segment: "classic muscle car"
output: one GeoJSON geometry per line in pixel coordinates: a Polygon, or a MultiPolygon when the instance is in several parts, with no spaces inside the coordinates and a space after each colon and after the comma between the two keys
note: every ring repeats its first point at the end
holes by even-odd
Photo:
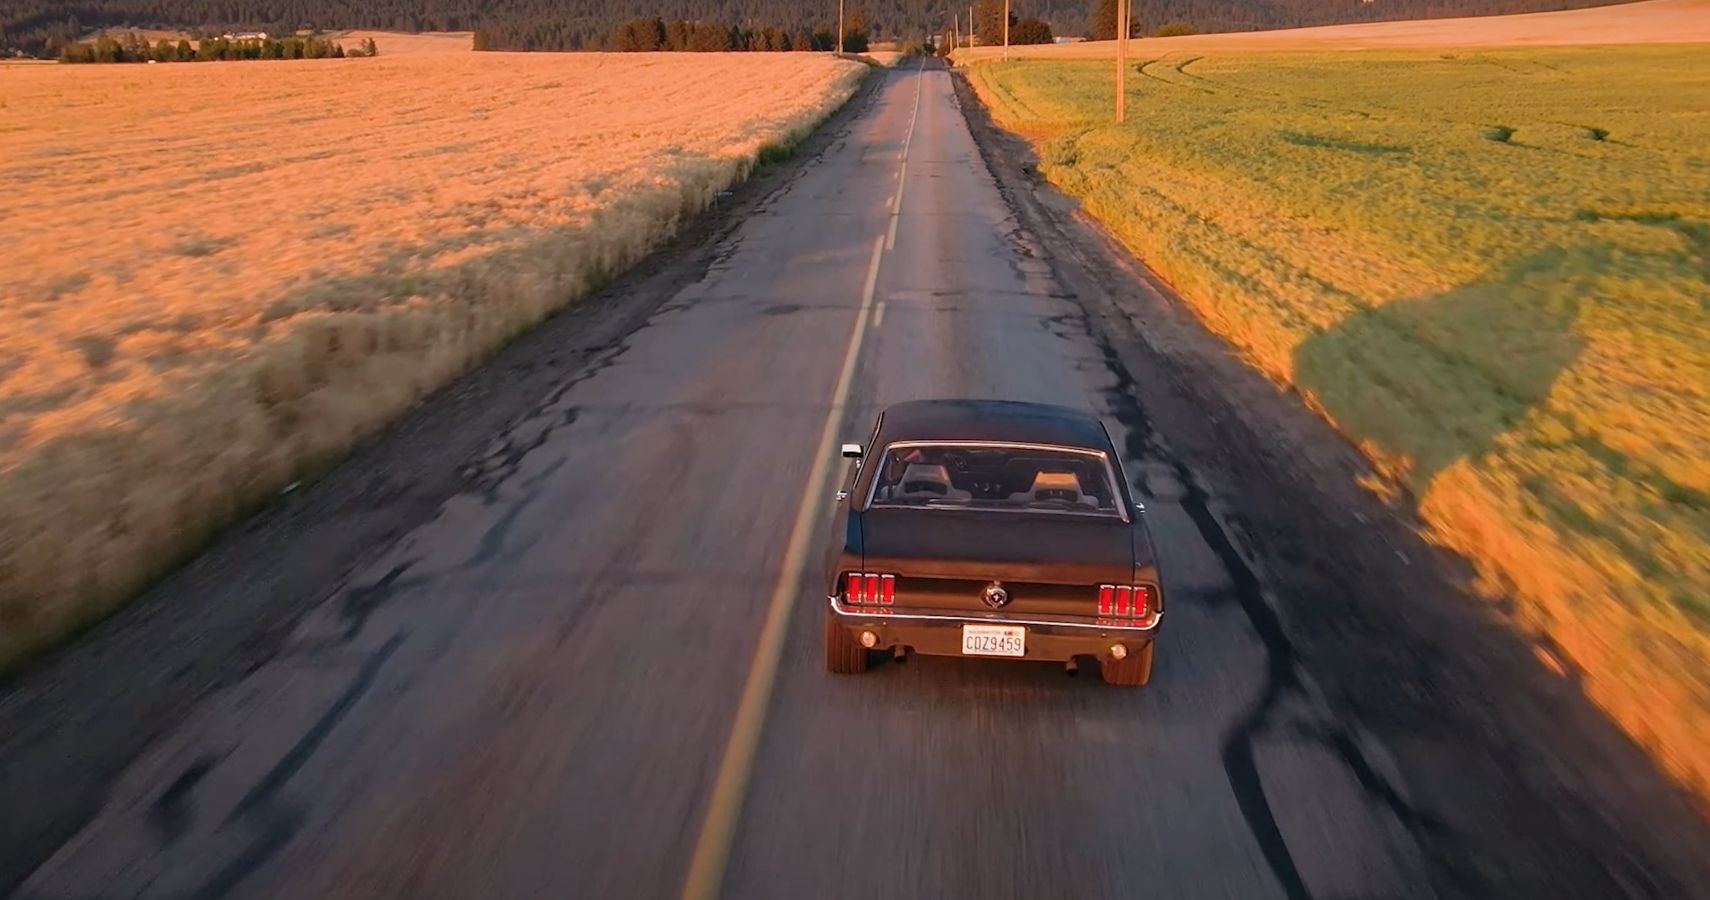
{"type": "Polygon", "coordinates": [[[880,652],[906,660],[908,653],[1060,661],[1073,673],[1082,660],[1096,659],[1105,682],[1140,686],[1149,680],[1164,603],[1163,584],[1141,505],[1132,500],[1109,434],[1098,417],[1053,405],[1006,401],[932,400],[897,404],[881,413],[866,446],[845,444],[842,453],[853,461],[837,499],[837,515],[826,560],[825,665],[831,673],[862,673],[880,652]]]}

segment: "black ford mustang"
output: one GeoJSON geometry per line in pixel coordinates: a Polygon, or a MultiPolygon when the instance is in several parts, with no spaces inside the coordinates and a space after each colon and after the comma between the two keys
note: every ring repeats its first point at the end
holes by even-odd
{"type": "Polygon", "coordinates": [[[837,518],[827,558],[826,667],[834,673],[861,673],[876,652],[1050,660],[1076,665],[1080,659],[1095,658],[1107,683],[1139,686],[1148,682],[1164,601],[1159,569],[1140,505],[1132,501],[1109,435],[1096,416],[1057,406],[1005,401],[936,400],[901,403],[882,412],[867,446],[845,445],[843,453],[854,460],[838,498],[837,518]]]}

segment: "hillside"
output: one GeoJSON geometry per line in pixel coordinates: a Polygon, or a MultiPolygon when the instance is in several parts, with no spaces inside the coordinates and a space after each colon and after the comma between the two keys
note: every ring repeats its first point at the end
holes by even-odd
{"type": "MultiPolygon", "coordinates": [[[[642,6],[622,0],[376,0],[357,4],[351,0],[0,0],[0,52],[50,53],[60,43],[99,28],[145,27],[218,30],[235,28],[272,30],[373,28],[403,31],[465,31],[500,24],[505,35],[529,35],[528,41],[488,41],[487,46],[514,49],[593,49],[621,22],[645,14],[753,27],[770,26],[795,30],[830,24],[834,8],[831,4],[800,4],[783,0],[663,0],[642,6]]],[[[1233,31],[1370,21],[1526,12],[1603,5],[1601,0],[1164,0],[1154,0],[1136,11],[1139,30],[1148,31],[1165,22],[1187,21],[1201,31],[1233,31]]],[[[860,4],[876,36],[911,37],[946,27],[953,14],[965,15],[966,0],[869,0],[860,4]]],[[[1084,35],[1095,0],[1077,3],[1014,0],[1014,14],[1048,19],[1057,35],[1084,35]]]]}

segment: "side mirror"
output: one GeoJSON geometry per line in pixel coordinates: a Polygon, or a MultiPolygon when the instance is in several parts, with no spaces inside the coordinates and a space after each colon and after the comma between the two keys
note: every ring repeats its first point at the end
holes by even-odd
{"type": "Polygon", "coordinates": [[[858,444],[850,443],[841,445],[841,457],[849,459],[859,459],[863,457],[863,448],[858,444]]]}

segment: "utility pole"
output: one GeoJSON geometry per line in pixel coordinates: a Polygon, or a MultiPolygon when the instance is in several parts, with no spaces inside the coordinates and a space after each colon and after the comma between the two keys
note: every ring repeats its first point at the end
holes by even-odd
{"type": "Polygon", "coordinates": [[[836,54],[841,57],[844,51],[844,0],[839,0],[838,5],[837,30],[836,39],[836,54]]]}
{"type": "Polygon", "coordinates": [[[1125,84],[1127,49],[1130,28],[1131,0],[1117,0],[1117,10],[1116,89],[1115,104],[1116,120],[1119,124],[1125,122],[1125,84]]]}
{"type": "Polygon", "coordinates": [[[977,44],[977,29],[974,17],[974,8],[971,4],[969,8],[969,45],[970,49],[974,48],[977,44]]]}
{"type": "Polygon", "coordinates": [[[1009,4],[1010,0],[1005,0],[1003,14],[1003,58],[1006,62],[1009,57],[1009,21],[1010,17],[1009,8],[1009,4]]]}

